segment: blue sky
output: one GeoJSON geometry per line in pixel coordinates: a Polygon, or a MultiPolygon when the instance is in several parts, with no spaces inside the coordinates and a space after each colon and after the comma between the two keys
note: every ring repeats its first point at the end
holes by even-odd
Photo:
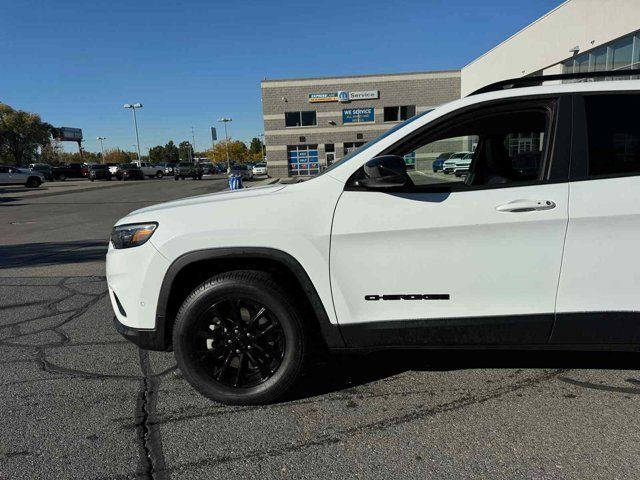
{"type": "Polygon", "coordinates": [[[1,0],[2,24],[0,31],[0,101],[19,109],[36,112],[55,126],[82,127],[88,150],[99,151],[97,136],[106,136],[105,148],[131,149],[135,141],[130,110],[122,109],[124,102],[143,102],[138,118],[143,152],[153,145],[190,139],[193,124],[197,150],[210,146],[209,128],[221,116],[231,116],[230,136],[247,141],[262,132],[260,79],[295,77],[402,72],[460,68],[559,4],[561,0],[504,0],[330,1],[326,2],[182,0],[75,1],[65,0],[1,0]]]}

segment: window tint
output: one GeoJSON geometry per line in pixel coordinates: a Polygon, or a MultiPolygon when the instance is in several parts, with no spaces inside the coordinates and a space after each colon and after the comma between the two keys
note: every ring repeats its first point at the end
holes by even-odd
{"type": "Polygon", "coordinates": [[[297,112],[285,112],[285,127],[316,126],[316,111],[299,111],[297,112]]]}
{"type": "Polygon", "coordinates": [[[452,122],[451,127],[434,138],[430,138],[429,131],[425,132],[426,140],[412,142],[413,146],[395,153],[402,155],[405,159],[409,175],[416,186],[433,185],[491,185],[530,182],[542,179],[543,153],[545,149],[545,135],[551,111],[541,107],[535,109],[500,113],[468,115],[452,122]]]}
{"type": "Polygon", "coordinates": [[[585,106],[587,121],[588,144],[589,154],[589,176],[595,176],[640,173],[640,120],[639,116],[640,108],[640,96],[636,94],[630,95],[598,95],[585,97],[585,106]]]}
{"type": "Polygon", "coordinates": [[[384,121],[387,122],[403,121],[408,119],[414,116],[416,111],[415,105],[407,105],[405,106],[394,106],[384,107],[383,113],[384,121]]]}

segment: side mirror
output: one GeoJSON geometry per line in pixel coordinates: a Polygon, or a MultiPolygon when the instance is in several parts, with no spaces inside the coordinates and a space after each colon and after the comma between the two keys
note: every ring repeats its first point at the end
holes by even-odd
{"type": "Polygon", "coordinates": [[[405,162],[403,157],[394,155],[383,155],[372,159],[365,163],[363,169],[364,177],[358,180],[357,185],[369,188],[382,189],[396,187],[404,187],[409,181],[405,162]]]}

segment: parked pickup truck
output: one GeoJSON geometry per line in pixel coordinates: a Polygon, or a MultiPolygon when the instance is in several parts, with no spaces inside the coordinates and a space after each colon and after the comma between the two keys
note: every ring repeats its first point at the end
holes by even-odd
{"type": "Polygon", "coordinates": [[[160,165],[156,165],[146,162],[140,162],[140,168],[146,177],[151,177],[162,178],[164,175],[164,167],[160,165]]]}
{"type": "Polygon", "coordinates": [[[89,169],[87,165],[79,163],[72,163],[70,164],[57,166],[53,168],[53,175],[54,179],[59,180],[64,180],[67,178],[88,178],[89,174],[89,169]]]}

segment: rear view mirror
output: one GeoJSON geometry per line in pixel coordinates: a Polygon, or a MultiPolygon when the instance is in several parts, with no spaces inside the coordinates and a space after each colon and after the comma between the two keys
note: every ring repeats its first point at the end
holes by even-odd
{"type": "Polygon", "coordinates": [[[372,159],[365,163],[363,167],[363,178],[358,180],[357,185],[369,188],[382,189],[396,187],[403,187],[408,183],[409,179],[404,158],[396,155],[383,155],[372,159]]]}

